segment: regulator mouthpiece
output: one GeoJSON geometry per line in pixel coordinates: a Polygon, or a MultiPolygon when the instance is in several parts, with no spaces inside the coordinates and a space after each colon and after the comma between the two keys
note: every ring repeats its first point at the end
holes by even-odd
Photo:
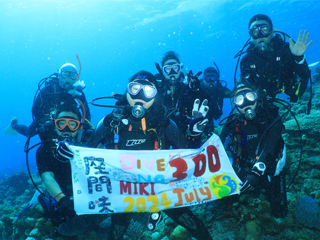
{"type": "Polygon", "coordinates": [[[137,118],[142,118],[144,116],[145,112],[145,110],[143,106],[138,103],[136,105],[132,107],[132,115],[137,118]]]}
{"type": "Polygon", "coordinates": [[[68,142],[72,142],[71,136],[68,134],[63,134],[63,136],[62,136],[64,140],[64,141],[68,142]]]}
{"type": "Polygon", "coordinates": [[[174,86],[175,84],[176,86],[176,78],[173,76],[171,76],[170,79],[170,84],[174,86]]]}
{"type": "Polygon", "coordinates": [[[264,42],[260,42],[262,43],[259,43],[258,48],[259,53],[264,53],[268,51],[269,49],[268,44],[264,42]]]}
{"type": "Polygon", "coordinates": [[[256,112],[254,110],[250,109],[249,109],[247,110],[246,110],[245,114],[245,118],[249,120],[251,120],[255,118],[256,116],[256,112]]]}

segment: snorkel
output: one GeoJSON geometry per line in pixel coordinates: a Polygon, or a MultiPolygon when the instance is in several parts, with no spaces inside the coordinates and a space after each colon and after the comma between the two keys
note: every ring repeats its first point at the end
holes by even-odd
{"type": "Polygon", "coordinates": [[[75,97],[75,96],[79,95],[78,96],[82,95],[82,92],[81,92],[85,87],[84,81],[79,81],[79,79],[81,72],[81,63],[79,57],[77,53],[75,53],[76,57],[78,61],[79,66],[79,70],[77,76],[77,77],[73,85],[71,90],[68,91],[68,93],[75,97]]]}
{"type": "Polygon", "coordinates": [[[79,79],[79,78],[81,71],[81,63],[79,57],[77,53],[75,53],[76,57],[78,61],[79,67],[78,76],[76,80],[76,83],[79,79]]]}
{"type": "MultiPolygon", "coordinates": [[[[76,142],[79,143],[81,142],[81,140],[83,132],[83,127],[85,122],[86,116],[86,111],[84,105],[80,99],[76,99],[76,100],[80,105],[82,109],[83,114],[81,124],[80,129],[78,133],[77,140],[76,142]]],[[[80,73],[80,70],[79,71],[80,73]]]]}
{"type": "MultiPolygon", "coordinates": [[[[83,132],[83,128],[86,117],[86,111],[84,106],[81,100],[77,98],[75,100],[79,103],[82,109],[83,114],[82,119],[81,125],[80,128],[77,139],[77,142],[80,143],[81,141],[82,136],[83,132]]],[[[76,81],[76,83],[74,85],[76,92],[79,87],[77,86],[81,86],[81,90],[83,89],[82,84],[79,84],[79,79],[81,72],[81,67],[82,69],[81,63],[79,57],[77,53],[75,53],[76,57],[78,61],[79,67],[78,75],[76,81]]]]}

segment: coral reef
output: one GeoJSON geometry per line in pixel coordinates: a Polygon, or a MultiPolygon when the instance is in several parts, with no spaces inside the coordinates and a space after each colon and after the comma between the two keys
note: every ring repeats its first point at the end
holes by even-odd
{"type": "Polygon", "coordinates": [[[179,225],[179,226],[176,227],[170,235],[170,240],[183,240],[188,239],[188,238],[190,234],[186,229],[179,225]]]}
{"type": "Polygon", "coordinates": [[[315,201],[312,197],[308,196],[309,197],[304,197],[302,198],[297,202],[295,214],[294,214],[297,220],[302,224],[309,227],[314,227],[320,230],[320,209],[316,200],[315,201]]]}

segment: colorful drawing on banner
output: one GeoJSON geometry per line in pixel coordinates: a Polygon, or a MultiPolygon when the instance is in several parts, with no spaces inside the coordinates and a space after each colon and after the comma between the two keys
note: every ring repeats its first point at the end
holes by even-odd
{"type": "Polygon", "coordinates": [[[220,174],[218,175],[212,176],[210,180],[210,188],[214,195],[219,199],[220,199],[229,195],[233,193],[238,190],[238,185],[236,179],[227,174],[220,174]]]}

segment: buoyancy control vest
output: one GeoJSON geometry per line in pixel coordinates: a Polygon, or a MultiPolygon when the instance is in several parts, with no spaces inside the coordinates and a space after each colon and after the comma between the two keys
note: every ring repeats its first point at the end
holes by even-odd
{"type": "Polygon", "coordinates": [[[253,166],[255,161],[255,152],[257,148],[259,142],[260,136],[258,126],[255,124],[249,124],[248,126],[248,121],[243,119],[243,121],[238,121],[233,125],[232,134],[232,142],[230,146],[231,152],[232,152],[234,161],[233,160],[234,169],[239,172],[241,168],[253,166]]]}
{"type": "Polygon", "coordinates": [[[111,113],[101,120],[97,127],[95,137],[95,146],[108,149],[135,150],[152,150],[165,149],[169,148],[169,143],[166,135],[167,129],[171,127],[173,130],[172,135],[176,134],[174,130],[176,127],[174,123],[169,119],[165,117],[165,108],[162,104],[159,111],[147,111],[147,114],[142,118],[136,118],[131,115],[131,113],[125,113],[121,114],[117,113],[111,113]]]}
{"type": "MultiPolygon", "coordinates": [[[[259,54],[256,49],[252,49],[244,58],[247,65],[250,65],[246,69],[250,71],[242,73],[245,78],[247,78],[250,83],[259,88],[266,91],[270,97],[275,97],[279,93],[286,93],[291,99],[291,101],[296,101],[296,92],[299,91],[300,86],[298,76],[297,76],[293,67],[288,61],[292,58],[288,43],[284,42],[279,34],[276,34],[272,40],[270,44],[270,49],[267,53],[263,54],[259,54]]],[[[249,49],[255,47],[252,43],[249,49]]]]}
{"type": "MultiPolygon", "coordinates": [[[[266,133],[266,131],[272,131],[274,130],[269,128],[278,117],[276,109],[269,109],[253,120],[248,121],[241,117],[235,117],[233,122],[230,123],[229,127],[231,131],[231,142],[229,145],[229,149],[232,154],[233,160],[233,166],[236,172],[239,173],[241,169],[248,171],[257,162],[262,151],[268,151],[265,147],[266,142],[274,141],[276,139],[270,139],[266,133]]],[[[273,152],[268,153],[267,157],[263,161],[267,166],[267,171],[273,175],[275,171],[277,166],[277,162],[281,159],[283,155],[284,143],[281,137],[278,142],[274,142],[277,146],[273,152]]],[[[274,134],[281,134],[281,131],[274,134]]],[[[284,125],[281,123],[280,128],[284,125]]]]}

